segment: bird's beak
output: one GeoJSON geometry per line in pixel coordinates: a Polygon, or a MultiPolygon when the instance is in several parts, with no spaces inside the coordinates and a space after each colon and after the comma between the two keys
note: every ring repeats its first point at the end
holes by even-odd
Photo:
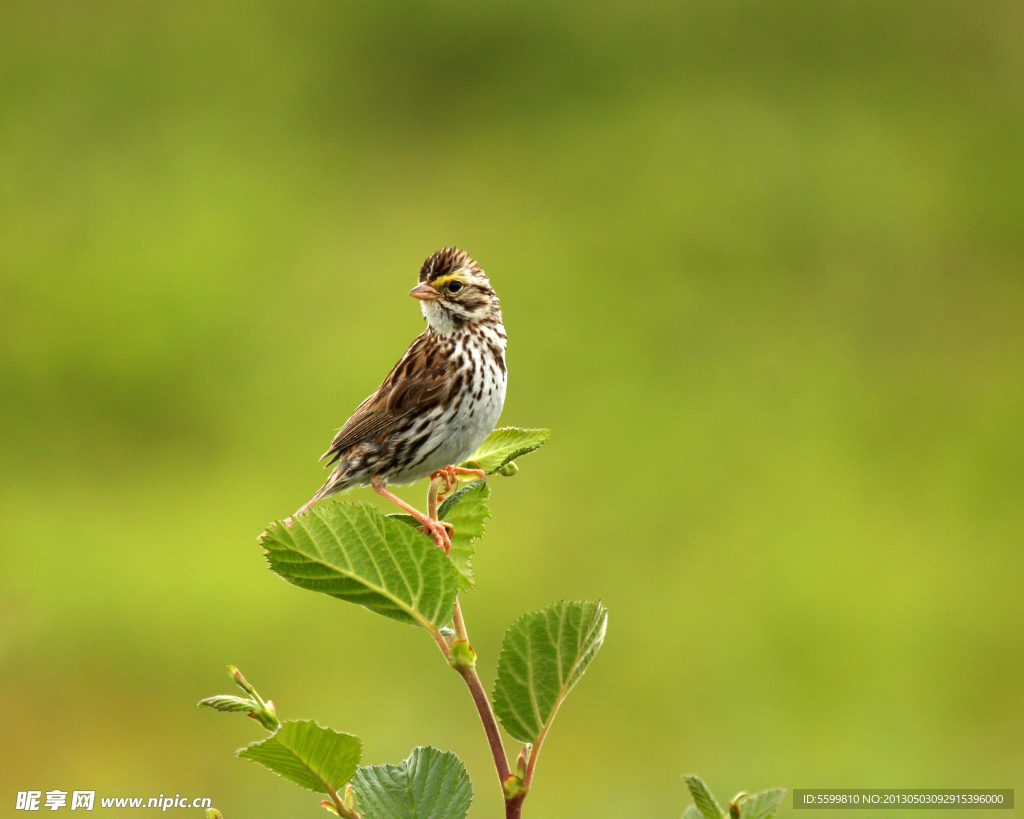
{"type": "Polygon", "coordinates": [[[427,301],[438,300],[442,298],[441,294],[436,290],[427,282],[422,282],[409,291],[409,295],[420,300],[427,301]]]}

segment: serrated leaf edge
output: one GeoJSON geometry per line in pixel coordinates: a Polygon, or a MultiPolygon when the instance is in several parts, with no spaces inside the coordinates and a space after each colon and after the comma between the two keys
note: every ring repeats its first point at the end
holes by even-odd
{"type": "MultiPolygon", "coordinates": [[[[469,790],[469,801],[470,807],[475,794],[471,779],[464,763],[459,756],[452,751],[445,751],[430,745],[415,747],[406,758],[399,763],[382,763],[377,765],[359,766],[357,773],[373,769],[394,770],[401,770],[407,777],[410,771],[406,767],[417,751],[425,752],[435,752],[442,758],[447,756],[453,758],[460,766],[469,790]]],[[[359,788],[356,784],[356,794],[359,795],[359,788]]]]}
{"type": "Polygon", "coordinates": [[[725,813],[707,786],[700,777],[694,774],[684,775],[684,780],[697,808],[706,819],[723,819],[725,813]],[[717,810],[717,814],[710,814],[701,806],[701,802],[705,802],[709,808],[717,810]]]}
{"type": "Polygon", "coordinates": [[[469,539],[470,552],[466,559],[468,574],[464,573],[456,566],[459,577],[460,592],[468,591],[475,586],[475,577],[473,573],[472,561],[476,553],[475,544],[486,535],[486,523],[492,516],[488,503],[491,492],[487,480],[477,479],[464,486],[444,500],[438,510],[439,518],[443,520],[461,505],[463,497],[471,491],[475,491],[479,487],[487,490],[487,495],[481,499],[485,513],[479,523],[481,531],[478,536],[469,539]]]}
{"type": "Polygon", "coordinates": [[[744,802],[741,808],[740,819],[748,819],[747,807],[757,800],[762,799],[768,802],[768,810],[764,811],[764,806],[758,806],[762,811],[754,815],[751,819],[768,819],[776,813],[780,806],[787,792],[785,788],[772,788],[754,794],[748,797],[744,802]],[[774,799],[774,801],[767,801],[770,799],[774,799]]]}
{"type": "MultiPolygon", "coordinates": [[[[488,436],[498,433],[510,431],[526,433],[547,433],[541,440],[514,451],[498,465],[485,474],[492,475],[509,463],[522,456],[537,450],[550,438],[550,430],[539,428],[501,427],[493,430],[488,436]]],[[[480,468],[475,466],[478,462],[472,459],[475,452],[461,464],[468,465],[474,468],[480,468]]],[[[487,441],[486,437],[481,446],[487,441]]]]}
{"type": "Polygon", "coordinates": [[[261,710],[260,705],[250,698],[245,698],[232,695],[215,695],[199,701],[196,708],[201,708],[206,707],[224,713],[250,713],[261,710]],[[231,705],[237,707],[222,708],[221,705],[231,705]]]}
{"type": "MultiPolygon", "coordinates": [[[[275,542],[299,554],[305,559],[338,574],[354,580],[393,603],[398,608],[413,618],[417,623],[433,633],[437,632],[438,627],[414,607],[407,604],[385,588],[378,586],[351,572],[347,572],[323,560],[306,554],[292,547],[275,537],[275,542]]],[[[323,516],[330,509],[340,505],[355,508],[370,508],[385,518],[392,517],[383,513],[373,504],[360,501],[353,502],[338,501],[326,507],[315,508],[302,515],[293,518],[293,526],[301,523],[308,536],[309,532],[302,519],[308,515],[316,514],[324,523],[338,542],[342,542],[335,529],[323,516]]],[[[266,539],[272,536],[270,531],[289,528],[281,521],[273,521],[258,539],[265,552],[265,556],[269,563],[269,551],[263,544],[266,539]]],[[[436,548],[435,544],[423,534],[413,530],[413,534],[423,538],[432,548],[436,548]]],[[[277,573],[271,564],[271,570],[287,582],[291,582],[288,578],[277,573]]]]}
{"type": "MultiPolygon", "coordinates": [[[[526,742],[532,742],[537,748],[542,743],[562,704],[578,680],[570,685],[561,689],[556,702],[547,720],[543,721],[539,720],[539,708],[536,702],[536,696],[530,684],[530,693],[538,719],[541,723],[541,729],[537,737],[531,740],[520,740],[526,742]]],[[[595,603],[602,615],[595,624],[595,628],[606,629],[607,625],[608,611],[601,601],[573,601],[564,599],[539,610],[525,613],[515,620],[506,630],[506,637],[522,622],[528,618],[542,614],[560,603],[570,604],[577,603],[595,603]]],[[[579,654],[566,679],[572,679],[583,657],[589,652],[585,651],[579,654]]],[[[491,694],[492,703],[496,701],[497,690],[500,677],[496,677],[491,694]]],[[[498,661],[498,668],[501,669],[501,659],[506,650],[503,639],[503,644],[498,661]]],[[[505,729],[511,735],[515,736],[506,725],[505,729]]],[[[603,644],[603,634],[600,642],[603,644]]]]}
{"type": "MultiPolygon", "coordinates": [[[[339,736],[350,737],[358,742],[360,758],[362,753],[362,742],[360,738],[352,734],[337,731],[327,726],[322,726],[314,720],[290,720],[283,723],[273,734],[261,740],[255,741],[244,747],[236,750],[236,755],[261,766],[280,778],[305,789],[328,794],[336,793],[338,789],[334,787],[315,771],[290,748],[278,739],[278,743],[319,780],[324,787],[324,791],[316,791],[285,776],[267,765],[261,760],[245,755],[247,751],[260,746],[276,738],[281,731],[286,725],[297,724],[311,724],[322,730],[327,731],[339,736]]],[[[359,766],[357,761],[357,771],[359,766]]]]}

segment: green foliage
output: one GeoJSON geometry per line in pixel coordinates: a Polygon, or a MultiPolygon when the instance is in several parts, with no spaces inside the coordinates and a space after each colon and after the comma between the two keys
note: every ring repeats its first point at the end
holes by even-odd
{"type": "Polygon", "coordinates": [[[269,731],[275,731],[280,725],[273,703],[262,699],[256,690],[244,677],[238,669],[230,665],[227,670],[234,681],[249,697],[239,697],[231,695],[219,695],[205,699],[198,703],[199,708],[207,707],[222,712],[238,712],[245,713],[265,727],[269,731]]]}
{"type": "Polygon", "coordinates": [[[739,819],[769,819],[777,810],[786,793],[786,789],[771,789],[747,797],[740,805],[739,819]]]}
{"type": "Polygon", "coordinates": [[[492,431],[469,459],[461,465],[467,468],[481,469],[488,474],[493,474],[512,462],[517,458],[536,450],[546,441],[550,434],[550,430],[538,429],[501,428],[492,431]]]}
{"type": "Polygon", "coordinates": [[[705,819],[722,819],[725,813],[703,781],[695,775],[688,775],[684,778],[696,806],[705,819]]]}
{"type": "Polygon", "coordinates": [[[485,481],[479,480],[471,483],[446,498],[439,508],[439,517],[443,520],[452,523],[455,528],[451,536],[452,547],[450,557],[459,574],[460,587],[464,591],[470,590],[474,583],[471,561],[475,551],[474,542],[483,536],[485,531],[485,520],[491,516],[487,503],[491,491],[489,486],[485,481]]]}
{"type": "Polygon", "coordinates": [[[362,742],[356,737],[323,727],[312,721],[285,721],[272,736],[238,751],[238,756],[257,762],[286,779],[305,788],[330,795],[340,790],[352,778],[362,754],[362,742]]]}
{"type": "Polygon", "coordinates": [[[472,785],[465,767],[455,754],[438,750],[432,747],[419,747],[399,766],[389,764],[359,768],[353,781],[358,800],[359,814],[364,819],[463,819],[468,811],[473,795],[472,785]]]}
{"type": "Polygon", "coordinates": [[[458,574],[450,560],[424,535],[384,515],[372,504],[337,502],[325,508],[315,508],[297,517],[290,526],[280,522],[271,525],[261,539],[271,567],[279,576],[298,586],[359,604],[370,610],[399,621],[421,625],[433,631],[450,621],[459,585],[458,574]]]}
{"type": "Polygon", "coordinates": [[[253,700],[230,695],[218,695],[204,699],[198,703],[198,707],[206,707],[223,712],[237,712],[252,713],[261,710],[261,706],[253,700]]]}
{"type": "MultiPolygon", "coordinates": [[[[447,497],[439,507],[438,512],[439,519],[452,523],[456,527],[451,535],[451,547],[450,558],[459,574],[459,583],[461,591],[468,591],[474,584],[471,561],[475,551],[474,542],[484,535],[485,528],[484,521],[491,516],[487,503],[490,496],[490,487],[485,481],[476,480],[447,497]]],[[[394,514],[387,516],[415,528],[420,528],[419,522],[409,514],[394,514]]]]}
{"type": "MultiPolygon", "coordinates": [[[[830,769],[863,772],[869,735],[872,767],[894,779],[947,781],[967,745],[987,743],[969,767],[989,781],[1020,781],[1024,749],[1021,685],[1021,533],[1024,528],[1024,180],[1021,3],[535,3],[107,3],[64,7],[16,0],[0,3],[0,213],[0,415],[8,434],[0,452],[6,542],[0,572],[0,690],[21,716],[5,721],[4,781],[30,783],[35,768],[68,783],[83,759],[131,759],[134,781],[176,784],[160,768],[166,721],[146,718],[154,693],[195,705],[189,673],[168,674],[153,687],[152,646],[166,668],[192,668],[199,657],[244,656],[285,693],[352,667],[341,652],[276,651],[304,608],[369,621],[347,604],[259,590],[275,579],[240,554],[237,531],[292,511],[321,474],[313,463],[348,410],[370,393],[422,325],[409,290],[423,256],[458,235],[487,270],[504,304],[510,343],[508,421],[545,423],[557,437],[543,471],[574,477],[522,493],[534,532],[559,533],[515,548],[531,571],[509,573],[553,592],[508,609],[509,589],[474,603],[481,672],[492,682],[499,643],[481,642],[499,611],[514,616],[562,598],[608,598],[615,642],[622,623],[642,623],[650,650],[599,666],[602,691],[643,691],[662,712],[633,711],[645,742],[616,766],[619,781],[648,781],[650,767],[679,753],[680,737],[655,728],[699,707],[708,742],[686,764],[738,788],[772,756],[803,770],[820,768],[821,724],[831,724],[830,769]],[[626,522],[597,510],[598,476],[642,479],[643,497],[626,522]],[[776,725],[780,701],[797,701],[821,720],[793,719],[757,752],[727,725],[776,725]],[[758,658],[759,672],[697,683],[700,669],[726,670],[741,657],[758,658]],[[111,679],[94,668],[117,668],[120,731],[104,724],[111,679]],[[248,611],[265,652],[230,645],[248,611]],[[623,571],[624,528],[662,540],[646,543],[623,571]],[[586,564],[576,592],[550,576],[553,565],[586,564]],[[693,624],[648,612],[703,612],[693,624]],[[892,594],[894,572],[922,579],[892,594]],[[75,714],[75,753],[68,753],[68,710],[75,714]],[[700,661],[665,672],[691,649],[700,661]],[[767,557],[785,569],[765,583],[767,557]],[[699,703],[675,696],[692,684],[699,703]]],[[[553,729],[579,776],[541,772],[562,805],[589,804],[589,737],[619,730],[622,715],[614,703],[553,729]]],[[[606,815],[678,818],[680,778],[645,790],[643,811],[612,807],[606,815]]],[[[427,650],[402,658],[401,673],[428,686],[448,670],[427,650]]],[[[421,633],[378,621],[374,656],[391,654],[421,633]]],[[[255,790],[233,795],[235,819],[269,817],[255,790]]],[[[487,536],[513,534],[521,507],[496,507],[487,536]]],[[[440,737],[410,733],[397,753],[440,737]]],[[[473,566],[501,559],[481,542],[473,566]]],[[[203,708],[195,724],[232,718],[203,708]]],[[[310,703],[289,717],[327,717],[310,703]]],[[[520,481],[540,475],[526,455],[520,481]]]]}
{"type": "MultiPolygon", "coordinates": [[[[729,804],[728,819],[769,819],[777,810],[786,792],[786,789],[773,789],[751,795],[741,791],[729,804]]],[[[683,819],[725,819],[726,814],[703,781],[697,775],[688,775],[684,778],[695,804],[690,806],[683,813],[683,819]]]]}
{"type": "MultiPolygon", "coordinates": [[[[430,630],[445,659],[464,678],[482,720],[502,784],[507,816],[517,816],[528,793],[536,757],[522,752],[511,775],[494,714],[512,736],[532,746],[535,756],[564,698],[583,674],[604,640],[608,611],[598,602],[559,602],[542,611],[524,615],[507,632],[498,663],[492,710],[476,670],[476,650],[469,642],[456,596],[474,585],[471,564],[476,542],[484,533],[491,487],[485,480],[472,481],[434,508],[443,477],[437,476],[428,496],[431,513],[453,525],[450,557],[418,530],[419,522],[407,515],[383,515],[374,505],[340,502],[270,525],[260,538],[272,570],[290,583],[352,602],[401,622],[419,624],[430,630]]],[[[363,746],[358,738],[306,721],[279,722],[273,701],[263,699],[237,668],[229,667],[230,676],[249,697],[221,695],[204,699],[199,705],[221,711],[246,713],[272,732],[270,737],[240,750],[238,755],[261,764],[295,784],[330,796],[321,805],[345,819],[465,819],[472,799],[472,786],[464,765],[454,754],[419,746],[402,764],[357,768],[363,746]]],[[[474,467],[514,475],[513,459],[538,448],[548,436],[548,431],[508,429],[491,434],[474,457],[474,467]]]]}
{"type": "Polygon", "coordinates": [[[598,602],[573,602],[561,601],[541,611],[524,615],[506,633],[498,665],[498,673],[493,695],[494,710],[508,733],[522,742],[535,743],[544,736],[561,703],[586,669],[603,642],[607,621],[607,609],[598,602]]]}

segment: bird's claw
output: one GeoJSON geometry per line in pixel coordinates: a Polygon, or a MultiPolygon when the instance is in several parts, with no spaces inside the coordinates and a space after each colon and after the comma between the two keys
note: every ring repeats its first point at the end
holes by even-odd
{"type": "Polygon", "coordinates": [[[430,475],[430,479],[433,480],[439,477],[444,478],[445,483],[443,488],[438,494],[439,500],[443,499],[451,490],[453,486],[457,485],[459,475],[472,475],[479,479],[486,480],[486,473],[481,469],[468,469],[452,465],[450,465],[434,472],[430,475]]]}
{"type": "Polygon", "coordinates": [[[423,521],[423,531],[434,540],[435,544],[447,554],[450,554],[451,545],[450,533],[454,531],[454,526],[450,522],[428,518],[423,521]]]}

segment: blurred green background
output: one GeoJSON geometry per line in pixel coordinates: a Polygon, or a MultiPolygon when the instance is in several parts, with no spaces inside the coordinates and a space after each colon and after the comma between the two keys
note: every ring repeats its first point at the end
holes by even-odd
{"type": "MultiPolygon", "coordinates": [[[[262,732],[245,719],[194,710],[199,698],[232,690],[223,666],[236,663],[287,718],[313,718],[364,739],[366,763],[398,762],[418,743],[457,751],[476,782],[472,819],[500,815],[490,759],[468,696],[425,633],[285,584],[266,569],[255,535],[305,501],[325,477],[315,459],[423,326],[409,290],[424,257],[447,243],[463,246],[489,271],[505,309],[511,378],[503,424],[551,427],[551,442],[512,479],[495,479],[490,532],[475,561],[478,585],[463,603],[488,687],[506,625],[559,598],[601,598],[611,610],[607,644],[555,722],[525,813],[531,817],[675,817],[689,801],[680,774],[698,771],[720,796],[767,787],[1024,787],[1024,7],[1018,2],[739,3],[85,2],[50,4],[10,0],[0,5],[0,671],[3,712],[0,815],[12,815],[16,790],[93,789],[105,795],[209,795],[227,818],[322,816],[316,798],[231,755],[262,732]]],[[[425,484],[403,493],[421,503],[425,484]]]]}

